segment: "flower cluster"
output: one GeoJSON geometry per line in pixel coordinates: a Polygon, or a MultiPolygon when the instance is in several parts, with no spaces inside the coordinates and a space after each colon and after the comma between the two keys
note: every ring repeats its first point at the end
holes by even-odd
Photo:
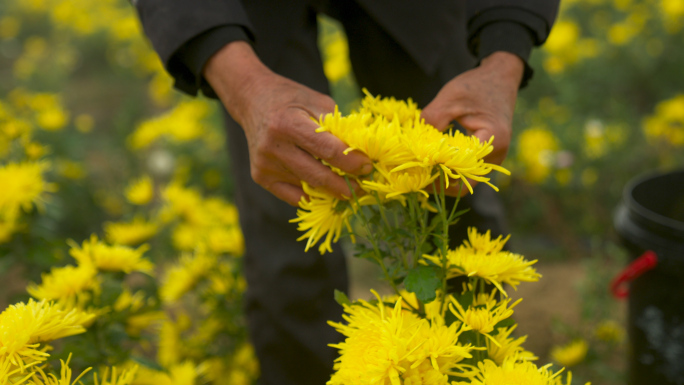
{"type": "Polygon", "coordinates": [[[486,162],[484,158],[492,151],[492,139],[484,142],[456,131],[441,133],[420,118],[420,111],[414,103],[367,95],[357,112],[343,117],[338,111],[320,118],[318,132],[332,134],[348,145],[348,151],[360,151],[371,159],[374,170],[368,175],[356,178],[332,168],[350,181],[353,177],[366,194],[341,200],[302,183],[306,197],[301,199],[295,221],[307,242],[306,249],[321,241],[319,252],[331,251],[331,242],[337,242],[345,230],[356,242],[356,255],[373,261],[381,267],[385,279],[395,292],[394,296],[382,299],[375,291],[376,300],[352,302],[339,292],[335,296],[344,309],[344,322],[329,322],[346,340],[332,346],[340,351],[329,385],[356,384],[400,385],[527,384],[561,385],[560,371],[554,373],[546,366],[538,367],[532,362],[538,358],[522,346],[526,338],[511,336],[516,327],[512,317],[515,306],[522,300],[513,301],[506,291],[507,286],[516,289],[521,282],[536,282],[540,277],[533,266],[537,261],[528,261],[521,255],[506,250],[507,237],[493,237],[489,231],[481,233],[474,228],[468,228],[468,238],[460,245],[449,245],[449,227],[457,222],[462,212],[457,211],[459,197],[452,203],[445,198],[449,184],[458,183],[474,194],[471,181],[481,182],[495,189],[489,175],[493,170],[508,173],[504,168],[486,162]]]}
{"type": "MultiPolygon", "coordinates": [[[[474,136],[468,136],[458,131],[440,132],[420,118],[420,111],[415,103],[377,97],[367,94],[357,112],[344,116],[337,110],[320,118],[317,133],[329,132],[343,141],[348,147],[345,152],[359,151],[368,156],[373,163],[373,173],[356,180],[368,195],[346,201],[342,201],[322,191],[318,191],[304,184],[308,198],[302,198],[297,218],[292,222],[299,222],[299,229],[307,232],[299,239],[307,239],[307,250],[325,236],[319,248],[320,253],[331,251],[331,242],[337,241],[343,225],[348,227],[348,219],[360,206],[382,205],[390,201],[397,201],[405,206],[409,195],[417,193],[419,201],[426,205],[429,190],[449,187],[450,183],[462,183],[472,194],[473,190],[470,180],[485,183],[496,189],[487,175],[493,170],[508,174],[507,170],[497,165],[485,162],[484,158],[493,150],[492,141],[482,142],[474,136]]],[[[339,173],[344,175],[343,171],[335,169],[339,173]]]]}

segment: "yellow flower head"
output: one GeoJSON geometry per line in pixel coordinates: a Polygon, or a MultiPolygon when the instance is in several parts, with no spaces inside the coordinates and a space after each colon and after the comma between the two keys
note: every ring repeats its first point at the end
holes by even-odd
{"type": "Polygon", "coordinates": [[[459,331],[455,323],[448,327],[438,322],[431,323],[409,311],[402,309],[402,301],[400,298],[392,309],[383,303],[372,304],[365,301],[350,306],[346,305],[344,318],[348,324],[330,322],[339,332],[347,337],[344,342],[330,346],[340,349],[340,356],[336,361],[334,374],[328,384],[334,385],[364,383],[390,385],[409,384],[448,384],[448,375],[456,373],[464,369],[459,363],[465,358],[470,358],[472,347],[458,344],[459,331]]]}
{"type": "MultiPolygon", "coordinates": [[[[508,284],[515,289],[520,282],[536,282],[541,277],[532,266],[536,261],[526,261],[523,256],[503,250],[502,249],[508,237],[504,239],[500,236],[492,241],[490,233],[480,234],[473,228],[468,229],[469,240],[457,249],[449,251],[447,255],[449,266],[448,277],[453,277],[457,276],[480,277],[497,287],[503,294],[507,295],[503,288],[503,284],[508,284]]],[[[439,256],[424,255],[424,259],[439,264],[439,256]]]]}
{"type": "Polygon", "coordinates": [[[25,211],[29,211],[32,204],[36,204],[39,208],[42,208],[44,193],[56,191],[56,185],[44,182],[43,174],[49,167],[48,163],[44,162],[24,162],[22,163],[10,163],[0,167],[0,181],[2,181],[2,188],[0,188],[0,210],[9,210],[17,208],[21,208],[25,211]]]}
{"type": "Polygon", "coordinates": [[[53,373],[47,374],[39,367],[37,368],[37,372],[28,383],[30,385],[74,385],[88,372],[93,368],[86,368],[78,377],[71,381],[72,375],[72,371],[69,367],[69,363],[71,358],[71,353],[66,362],[60,359],[61,365],[60,377],[58,379],[53,373]]]}
{"type": "Polygon", "coordinates": [[[125,194],[128,201],[136,205],[144,205],[150,202],[154,195],[154,188],[152,180],[147,174],[131,183],[126,190],[125,194]]]}
{"type": "Polygon", "coordinates": [[[143,217],[137,216],[130,222],[107,222],[103,225],[107,240],[111,243],[130,246],[138,245],[152,238],[158,232],[158,226],[156,223],[146,221],[143,217]]]}
{"type": "Polygon", "coordinates": [[[595,334],[597,338],[603,341],[616,343],[621,342],[624,338],[625,331],[623,327],[616,322],[611,320],[605,320],[598,324],[595,330],[595,334]]]}
{"type": "Polygon", "coordinates": [[[534,127],[526,130],[521,133],[518,138],[518,149],[517,158],[525,169],[525,176],[531,183],[541,183],[550,175],[551,171],[555,166],[555,158],[559,148],[558,140],[552,132],[545,128],[534,127]]]}
{"type": "Polygon", "coordinates": [[[586,356],[589,346],[585,340],[581,339],[577,339],[564,346],[554,346],[551,351],[551,356],[554,361],[563,366],[570,367],[582,362],[586,356]]]}
{"type": "Polygon", "coordinates": [[[27,288],[28,293],[36,299],[47,300],[62,300],[68,303],[75,304],[82,295],[87,291],[92,290],[96,291],[99,290],[99,282],[97,278],[97,270],[91,265],[83,265],[75,266],[68,265],[68,266],[52,268],[50,272],[42,274],[42,283],[38,285],[34,283],[30,283],[27,288]]]}
{"type": "Polygon", "coordinates": [[[486,342],[488,358],[492,360],[498,365],[502,365],[505,359],[508,357],[516,356],[521,360],[527,360],[532,361],[538,359],[534,354],[524,349],[522,345],[526,340],[528,336],[523,336],[516,339],[509,337],[518,325],[514,325],[507,328],[498,328],[498,333],[492,337],[497,342],[495,343],[488,339],[486,342]]]}
{"type": "Polygon", "coordinates": [[[132,384],[136,376],[138,369],[137,364],[129,369],[125,369],[117,373],[117,368],[112,366],[111,373],[109,368],[105,368],[104,372],[100,381],[98,378],[97,373],[94,374],[94,385],[128,385],[132,384]]]}
{"type": "Polygon", "coordinates": [[[308,239],[305,251],[307,251],[320,240],[325,236],[325,239],[319,247],[319,252],[323,255],[326,251],[332,252],[331,242],[337,242],[341,234],[343,224],[351,233],[349,219],[354,211],[351,203],[347,201],[342,201],[321,191],[317,191],[304,182],[302,182],[304,191],[310,198],[303,197],[299,203],[300,208],[297,212],[297,218],[290,220],[290,222],[299,222],[298,227],[298,231],[307,231],[298,240],[308,239]]]}
{"type": "Polygon", "coordinates": [[[71,248],[68,252],[82,265],[91,265],[100,270],[105,271],[121,271],[128,273],[135,271],[139,271],[150,274],[152,273],[153,265],[150,261],[142,257],[144,253],[148,248],[147,244],[134,249],[128,246],[118,245],[110,246],[98,240],[97,235],[92,235],[90,240],[85,240],[80,248],[74,241],[70,242],[71,248]]]}
{"type": "Polygon", "coordinates": [[[464,309],[458,301],[454,297],[450,297],[451,301],[449,308],[454,315],[464,324],[464,330],[474,330],[488,337],[490,341],[496,345],[500,343],[491,334],[498,323],[510,317],[513,313],[513,308],[523,299],[519,299],[508,307],[511,299],[507,299],[500,302],[496,301],[496,290],[488,295],[485,294],[478,297],[468,309],[464,309]]]}
{"type": "Polygon", "coordinates": [[[439,176],[437,173],[431,174],[430,170],[422,167],[414,167],[395,172],[390,172],[382,166],[378,165],[376,169],[381,176],[378,182],[363,180],[362,187],[367,190],[378,192],[384,199],[402,199],[405,194],[417,192],[428,198],[429,196],[425,189],[432,185],[433,181],[439,176]]]}
{"type": "Polygon", "coordinates": [[[44,300],[39,302],[30,299],[27,303],[20,303],[11,305],[0,314],[0,362],[7,360],[13,365],[23,368],[30,363],[44,361],[49,355],[39,348],[41,343],[85,332],[84,325],[92,321],[96,315],[73,309],[68,311],[57,305],[44,300]]]}
{"type": "Polygon", "coordinates": [[[192,254],[185,254],[180,257],[179,261],[167,270],[163,281],[159,291],[161,299],[165,302],[175,302],[183,295],[194,287],[199,281],[210,273],[218,264],[218,259],[213,255],[200,250],[192,254]]]}
{"type": "MultiPolygon", "coordinates": [[[[487,360],[478,363],[478,372],[475,378],[471,379],[468,383],[462,382],[454,383],[454,385],[563,385],[560,375],[562,370],[555,373],[549,370],[549,365],[539,368],[534,363],[524,360],[519,360],[517,357],[513,356],[505,359],[500,366],[491,360],[487,360]]],[[[572,376],[568,372],[567,381],[567,385],[571,385],[572,376]]]]}
{"type": "Polygon", "coordinates": [[[415,120],[420,113],[420,109],[418,108],[416,103],[409,99],[407,101],[397,100],[393,97],[387,98],[383,98],[379,95],[373,97],[364,87],[363,91],[366,96],[361,103],[361,107],[358,112],[362,114],[370,114],[373,116],[381,117],[389,121],[396,121],[400,124],[415,120]]]}

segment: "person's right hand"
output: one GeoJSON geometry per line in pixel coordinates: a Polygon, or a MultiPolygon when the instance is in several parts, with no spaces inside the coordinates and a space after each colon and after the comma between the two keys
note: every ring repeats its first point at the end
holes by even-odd
{"type": "MultiPolygon", "coordinates": [[[[345,180],[319,161],[323,160],[349,174],[362,175],[372,172],[372,164],[364,154],[353,151],[344,156],[343,152],[348,146],[328,132],[316,133],[318,126],[312,119],[334,111],[335,103],[330,97],[277,74],[268,69],[257,57],[248,43],[237,41],[228,44],[211,57],[204,70],[204,75],[231,115],[244,130],[249,148],[251,174],[254,181],[285,202],[296,207],[304,194],[301,184],[301,180],[315,188],[322,189],[340,198],[351,198],[351,193],[345,180]]],[[[355,193],[361,193],[360,188],[354,183],[355,193]]]]}

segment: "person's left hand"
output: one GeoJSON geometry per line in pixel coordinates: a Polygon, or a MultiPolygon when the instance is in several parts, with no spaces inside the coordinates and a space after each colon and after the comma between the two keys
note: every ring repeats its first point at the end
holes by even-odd
{"type": "MultiPolygon", "coordinates": [[[[481,65],[456,77],[443,86],[435,98],[423,110],[421,115],[425,121],[440,130],[445,129],[455,120],[470,133],[483,141],[487,141],[494,135],[494,151],[487,156],[486,161],[500,165],[506,157],[511,139],[513,115],[518,91],[524,69],[524,63],[518,56],[507,52],[495,52],[482,60],[481,65]]],[[[455,183],[446,191],[450,195],[457,195],[460,189],[459,183],[455,183]]]]}

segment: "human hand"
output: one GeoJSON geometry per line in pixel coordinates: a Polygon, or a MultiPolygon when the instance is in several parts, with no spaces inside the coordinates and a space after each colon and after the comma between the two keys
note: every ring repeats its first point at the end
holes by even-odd
{"type": "MultiPolygon", "coordinates": [[[[229,44],[214,55],[207,64],[204,74],[231,115],[243,128],[248,142],[250,159],[250,169],[253,180],[282,200],[296,207],[304,194],[300,181],[305,181],[312,187],[324,190],[340,198],[351,197],[352,193],[345,179],[321,163],[320,159],[350,174],[361,175],[372,172],[372,164],[366,155],[353,151],[344,156],[343,152],[348,146],[328,132],[316,133],[318,125],[310,119],[334,111],[335,103],[330,97],[272,72],[260,61],[246,42],[237,41],[229,44]]],[[[352,184],[357,194],[363,193],[357,183],[352,184]]]]}
{"type": "MultiPolygon", "coordinates": [[[[424,108],[421,115],[428,123],[441,130],[445,129],[455,120],[470,133],[483,141],[489,140],[494,135],[493,150],[485,160],[490,163],[501,164],[507,155],[512,133],[512,121],[518,90],[524,69],[524,63],[518,56],[505,52],[496,52],[482,60],[481,65],[456,77],[444,85],[433,101],[424,108]]],[[[462,190],[462,195],[469,190],[460,188],[460,183],[455,183],[446,190],[448,195],[457,195],[462,190]]],[[[477,182],[470,181],[472,186],[477,182]]]]}

